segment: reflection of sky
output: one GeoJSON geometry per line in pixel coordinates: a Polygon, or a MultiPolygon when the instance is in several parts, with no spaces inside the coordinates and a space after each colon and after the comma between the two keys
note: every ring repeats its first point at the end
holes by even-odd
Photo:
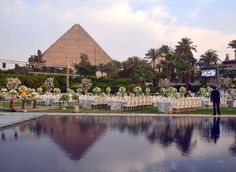
{"type": "MultiPolygon", "coordinates": [[[[99,172],[127,172],[142,171],[144,172],[161,171],[230,171],[235,168],[235,158],[229,154],[229,147],[235,142],[234,131],[228,130],[224,121],[224,127],[221,126],[220,137],[215,144],[213,141],[202,136],[202,129],[206,130],[210,129],[211,122],[203,121],[204,127],[195,127],[191,134],[190,153],[184,156],[175,141],[167,145],[162,145],[158,142],[152,143],[146,137],[148,130],[132,134],[131,130],[120,130],[114,127],[109,129],[85,151],[80,160],[75,160],[71,159],[66,151],[56,142],[52,138],[49,133],[45,133],[38,136],[23,127],[21,132],[15,127],[4,131],[8,140],[0,142],[0,171],[41,171],[45,172],[50,171],[75,171],[92,172],[94,171],[99,172]],[[19,132],[19,138],[15,140],[14,135],[15,130],[19,132]]],[[[159,126],[156,120],[153,125],[149,125],[149,130],[154,126],[159,126]]],[[[169,120],[159,120],[160,124],[165,124],[162,122],[169,120]]],[[[170,126],[172,131],[178,127],[170,126]]],[[[155,130],[159,130],[164,128],[156,127],[155,130]]],[[[176,121],[170,121],[174,126],[176,121]]],[[[135,125],[132,121],[130,125],[135,125]]],[[[167,127],[168,125],[162,125],[167,127]]],[[[65,124],[70,124],[70,122],[65,124]]],[[[100,130],[98,125],[98,130],[100,130]]]]}

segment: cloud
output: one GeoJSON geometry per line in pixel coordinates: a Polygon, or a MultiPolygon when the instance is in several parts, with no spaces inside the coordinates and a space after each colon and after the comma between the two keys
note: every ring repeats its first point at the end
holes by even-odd
{"type": "Polygon", "coordinates": [[[0,15],[4,17],[5,17],[6,20],[10,20],[14,22],[20,22],[25,17],[26,13],[27,7],[24,1],[20,0],[7,0],[9,1],[0,0],[1,7],[0,8],[0,15]]]}
{"type": "MultiPolygon", "coordinates": [[[[44,0],[36,1],[33,5],[21,0],[12,0],[8,1],[3,1],[3,5],[0,9],[1,16],[9,20],[8,22],[18,23],[23,20],[27,24],[35,27],[29,28],[26,24],[25,28],[31,34],[37,33],[39,36],[35,35],[34,39],[38,39],[38,45],[27,42],[28,47],[25,47],[25,52],[20,55],[27,57],[31,54],[28,52],[34,52],[38,49],[46,50],[53,42],[75,23],[80,23],[110,55],[113,59],[124,60],[128,57],[133,56],[138,56],[143,57],[149,48],[157,48],[164,44],[168,44],[174,47],[180,39],[187,36],[192,39],[194,43],[198,46],[198,52],[195,57],[198,57],[208,49],[216,49],[219,53],[221,58],[224,58],[225,54],[229,53],[232,57],[233,51],[227,49],[227,43],[235,38],[235,34],[228,34],[215,30],[210,30],[206,28],[185,26],[178,23],[178,16],[173,16],[162,1],[144,0],[137,2],[133,0],[108,0],[91,0],[83,1],[71,0],[70,2],[61,0],[56,1],[54,0],[48,1],[44,0]],[[43,39],[41,35],[44,35],[43,39]]],[[[19,40],[9,40],[14,44],[17,49],[17,44],[19,44],[19,40]]],[[[18,50],[12,50],[12,51],[6,55],[17,56],[17,54],[12,54],[18,50]]],[[[5,43],[0,41],[0,47],[7,49],[5,43]]],[[[25,36],[21,35],[21,44],[25,36]]],[[[197,15],[193,10],[192,17],[197,15]]],[[[199,0],[199,2],[205,3],[207,1],[199,0]]],[[[18,32],[16,30],[11,32],[18,32]]],[[[0,33],[2,35],[5,33],[0,33]]]]}

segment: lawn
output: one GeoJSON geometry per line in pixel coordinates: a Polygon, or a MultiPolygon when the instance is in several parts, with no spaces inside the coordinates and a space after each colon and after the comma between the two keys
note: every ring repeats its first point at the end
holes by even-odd
{"type": "MultiPolygon", "coordinates": [[[[108,109],[88,109],[80,108],[80,113],[139,113],[156,114],[160,114],[160,112],[158,112],[152,107],[148,107],[144,109],[139,109],[131,111],[112,111],[108,109]]],[[[33,109],[28,109],[29,112],[37,112],[56,113],[74,113],[74,108],[72,107],[68,107],[67,109],[63,110],[62,108],[54,109],[46,109],[47,107],[45,106],[43,106],[38,109],[31,110],[33,109]]],[[[208,114],[206,115],[212,114],[212,110],[211,108],[209,109],[200,109],[193,112],[184,112],[181,114],[208,114]]],[[[221,113],[222,115],[226,114],[231,115],[236,115],[236,108],[221,108],[221,113]]],[[[12,107],[19,108],[21,107],[21,103],[17,102],[14,102],[12,107]]],[[[6,109],[9,108],[9,102],[3,102],[2,105],[2,107],[6,109]]],[[[29,103],[28,107],[32,107],[29,103]]],[[[4,111],[5,110],[0,110],[0,111],[4,111]]]]}
{"type": "MultiPolygon", "coordinates": [[[[185,114],[213,114],[213,110],[211,109],[201,109],[197,110],[193,112],[185,112],[185,114]]],[[[236,115],[236,108],[221,108],[220,110],[221,114],[223,114],[236,115]]]]}
{"type": "MultiPolygon", "coordinates": [[[[144,109],[139,109],[132,111],[112,111],[108,109],[88,109],[80,108],[79,112],[82,113],[148,113],[152,114],[157,113],[153,107],[149,107],[144,109]]],[[[56,109],[40,110],[34,110],[34,112],[39,112],[56,113],[74,113],[74,109],[73,107],[69,107],[64,110],[61,108],[56,109]]]]}
{"type": "MultiPolygon", "coordinates": [[[[10,104],[9,102],[2,102],[2,107],[5,108],[9,108],[10,104]]],[[[22,104],[18,102],[13,102],[13,108],[16,107],[21,107],[22,104]]]]}

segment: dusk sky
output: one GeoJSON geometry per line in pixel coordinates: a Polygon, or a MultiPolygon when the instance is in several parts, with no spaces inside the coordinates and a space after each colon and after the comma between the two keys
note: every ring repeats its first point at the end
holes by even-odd
{"type": "Polygon", "coordinates": [[[222,61],[225,57],[225,54],[230,54],[231,59],[234,58],[232,49],[227,48],[228,42],[236,38],[236,0],[137,0],[0,0],[0,59],[27,60],[30,55],[36,53],[39,48],[43,52],[74,24],[79,23],[103,48],[112,58],[121,61],[133,56],[144,57],[149,48],[159,48],[161,45],[166,44],[174,48],[178,41],[185,37],[190,37],[197,47],[198,52],[194,54],[196,59],[208,49],[216,49],[222,61]]]}

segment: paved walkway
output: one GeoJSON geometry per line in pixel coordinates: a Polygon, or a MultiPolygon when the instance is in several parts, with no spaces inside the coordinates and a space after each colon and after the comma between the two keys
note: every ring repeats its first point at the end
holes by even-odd
{"type": "Polygon", "coordinates": [[[0,128],[3,127],[5,127],[15,124],[26,121],[38,118],[45,115],[45,114],[29,113],[19,113],[15,112],[17,113],[0,113],[0,128]]]}

